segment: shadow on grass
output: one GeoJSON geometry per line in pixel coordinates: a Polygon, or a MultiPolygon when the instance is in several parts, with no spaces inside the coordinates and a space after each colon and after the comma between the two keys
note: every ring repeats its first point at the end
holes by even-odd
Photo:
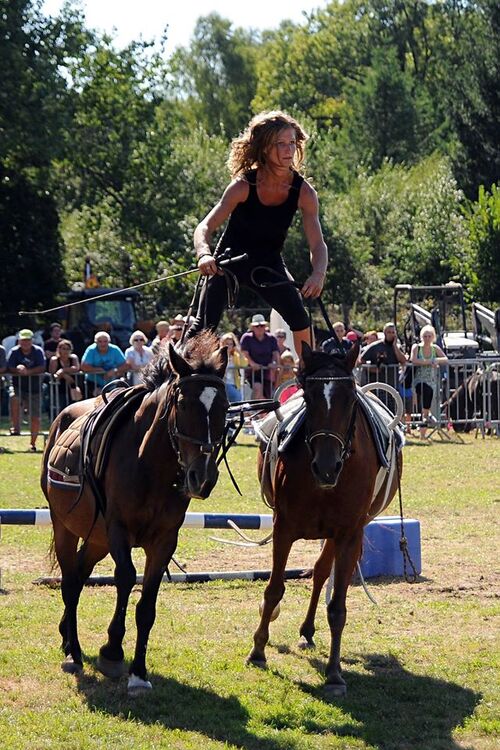
{"type": "MultiPolygon", "coordinates": [[[[235,696],[223,697],[208,689],[188,685],[152,672],[147,673],[154,689],[141,697],[128,698],[126,691],[128,675],[115,682],[109,681],[87,671],[78,676],[78,689],[85,696],[89,709],[147,725],[159,724],[168,730],[180,730],[199,733],[213,740],[234,745],[245,750],[282,750],[283,745],[252,733],[247,726],[251,717],[246,709],[235,696]]],[[[96,660],[91,658],[84,661],[95,666],[96,660]]]]}
{"type": "MultiPolygon", "coordinates": [[[[458,745],[451,736],[453,730],[471,716],[482,698],[481,694],[452,682],[412,673],[406,670],[394,656],[377,654],[366,654],[343,662],[347,667],[342,671],[349,690],[345,698],[334,700],[344,713],[349,715],[355,723],[334,728],[335,733],[340,734],[346,732],[381,750],[465,750],[463,743],[458,745]],[[360,666],[360,671],[354,671],[350,667],[360,666]]],[[[298,685],[302,691],[321,701],[332,702],[323,686],[315,686],[299,681],[298,685]]],[[[309,663],[323,675],[326,661],[308,657],[309,663]]]]}

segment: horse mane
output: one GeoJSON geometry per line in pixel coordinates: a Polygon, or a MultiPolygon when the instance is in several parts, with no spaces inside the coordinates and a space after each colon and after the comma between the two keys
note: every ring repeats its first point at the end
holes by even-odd
{"type": "MultiPolygon", "coordinates": [[[[196,373],[203,374],[216,374],[218,361],[213,355],[220,347],[219,340],[215,334],[208,330],[204,330],[185,342],[179,353],[196,373]]],[[[168,354],[168,347],[164,345],[142,372],[142,380],[147,389],[152,391],[158,388],[171,377],[173,371],[170,365],[168,354]]]]}

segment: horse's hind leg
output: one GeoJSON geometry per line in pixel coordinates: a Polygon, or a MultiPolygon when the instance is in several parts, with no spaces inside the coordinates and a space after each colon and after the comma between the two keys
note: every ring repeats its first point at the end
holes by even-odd
{"type": "Polygon", "coordinates": [[[334,558],[334,547],[333,540],[327,539],[324,543],[320,554],[314,566],[313,575],[313,586],[309,605],[305,619],[300,628],[300,636],[299,647],[303,648],[314,647],[315,619],[319,598],[325,582],[328,578],[331,571],[334,558]]]}
{"type": "Polygon", "coordinates": [[[82,668],[82,655],[77,633],[77,609],[81,588],[79,581],[77,559],[77,549],[79,538],[71,532],[53,515],[52,519],[54,535],[54,548],[61,571],[62,578],[61,583],[61,593],[65,607],[64,613],[59,628],[62,638],[62,646],[66,657],[62,665],[63,670],[69,672],[79,672],[82,668]]]}
{"type": "Polygon", "coordinates": [[[345,681],[341,676],[340,654],[342,634],[346,620],[346,594],[356,565],[361,553],[363,533],[362,528],[349,538],[339,540],[336,545],[335,558],[334,585],[334,594],[327,608],[328,620],[331,633],[331,643],[330,654],[326,669],[326,686],[333,695],[340,696],[345,695],[347,690],[345,681]]]}
{"type": "MultiPolygon", "coordinates": [[[[76,556],[77,574],[78,584],[75,584],[75,593],[79,589],[77,605],[82,590],[85,583],[91,574],[96,564],[105,557],[107,553],[107,549],[86,541],[78,551],[76,556]]],[[[62,649],[67,657],[71,652],[68,637],[68,611],[66,606],[58,628],[62,638],[62,649]]],[[[67,671],[73,671],[69,666],[71,660],[65,660],[62,667],[67,671]]]]}
{"type": "Polygon", "coordinates": [[[266,666],[265,647],[269,639],[269,625],[273,612],[281,600],[285,591],[284,578],[284,573],[289,554],[292,546],[292,540],[280,533],[278,524],[276,523],[273,536],[273,563],[271,576],[264,593],[264,602],[262,607],[260,624],[254,635],[254,646],[247,658],[247,663],[257,666],[266,666]]]}
{"type": "Polygon", "coordinates": [[[136,570],[132,562],[131,549],[127,537],[126,531],[119,524],[112,524],[108,530],[109,550],[115,562],[115,570],[114,575],[117,592],[115,612],[108,628],[108,641],[101,647],[97,666],[102,673],[112,679],[117,679],[124,673],[124,655],[122,644],[125,633],[125,621],[128,602],[131,591],[136,581],[136,570]]]}

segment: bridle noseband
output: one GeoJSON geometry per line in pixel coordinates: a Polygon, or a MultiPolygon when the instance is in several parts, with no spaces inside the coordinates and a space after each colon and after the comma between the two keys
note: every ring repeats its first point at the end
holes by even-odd
{"type": "Polygon", "coordinates": [[[163,416],[168,417],[174,408],[174,419],[169,422],[168,430],[171,444],[176,454],[177,458],[179,464],[186,473],[189,469],[190,465],[196,460],[196,456],[187,466],[182,458],[179,444],[179,439],[198,446],[200,455],[208,455],[217,454],[224,440],[224,432],[217,441],[206,441],[184,433],[179,431],[177,423],[177,407],[179,396],[183,394],[181,386],[185,383],[195,381],[207,383],[215,383],[217,387],[225,393],[225,388],[223,380],[217,375],[193,373],[191,375],[180,377],[173,382],[173,396],[163,416]]]}
{"type": "MultiPolygon", "coordinates": [[[[341,449],[340,460],[342,464],[350,454],[351,444],[353,436],[358,402],[356,398],[352,410],[350,422],[345,435],[341,435],[336,431],[327,429],[314,431],[312,434],[306,434],[305,441],[310,452],[312,453],[312,449],[311,444],[314,439],[318,437],[327,437],[335,439],[340,445],[341,449]]],[[[312,375],[304,377],[304,384],[308,381],[331,382],[341,380],[347,380],[355,383],[355,379],[352,375],[338,376],[331,375],[321,376],[316,376],[312,375]]]]}

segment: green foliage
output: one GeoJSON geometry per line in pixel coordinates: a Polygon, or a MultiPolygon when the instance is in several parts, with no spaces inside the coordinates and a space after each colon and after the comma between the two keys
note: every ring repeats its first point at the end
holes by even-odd
{"type": "Polygon", "coordinates": [[[372,320],[379,321],[389,315],[392,289],[396,283],[427,284],[445,283],[453,277],[457,266],[456,259],[464,255],[469,243],[467,225],[462,212],[463,197],[456,184],[447,161],[435,155],[410,168],[386,162],[374,175],[362,170],[347,193],[329,197],[324,206],[325,225],[331,234],[333,243],[332,272],[339,274],[346,264],[344,287],[334,282],[333,300],[347,304],[355,303],[362,308],[371,310],[372,320]]]}
{"type": "Polygon", "coordinates": [[[54,198],[48,191],[39,190],[24,177],[0,168],[0,322],[4,335],[26,325],[35,325],[35,319],[18,318],[15,313],[20,310],[31,310],[51,305],[56,293],[64,287],[64,276],[61,269],[62,246],[59,230],[59,221],[54,198]]]}
{"type": "MultiPolygon", "coordinates": [[[[11,181],[0,193],[5,256],[18,258],[18,268],[38,267],[37,246],[55,262],[57,282],[44,284],[43,301],[67,281],[80,279],[83,259],[89,252],[102,283],[126,286],[190,267],[193,228],[218,199],[228,178],[225,164],[230,139],[242,129],[255,111],[280,107],[297,116],[311,134],[305,170],[319,193],[324,233],[332,256],[324,296],[377,324],[385,319],[394,282],[437,283],[455,278],[469,284],[468,294],[498,300],[497,188],[499,171],[500,11],[496,0],[431,3],[421,0],[336,0],[306,16],[303,24],[284,21],[276,31],[243,30],[215,13],[199,18],[190,44],[165,59],[163,46],[139,41],[118,50],[112,38],[87,29],[81,3],[70,0],[57,18],[44,18],[41,0],[0,0],[0,63],[3,73],[0,95],[0,169],[11,181]],[[23,185],[27,188],[23,217],[9,198],[23,185]],[[484,185],[478,201],[464,208],[462,191],[472,200],[484,185]],[[19,225],[34,233],[20,239],[19,225]],[[45,224],[44,238],[34,219],[45,224]],[[65,247],[60,248],[59,223],[65,247]]],[[[186,306],[192,285],[192,277],[149,289],[146,301],[177,308],[186,306]]],[[[298,217],[287,239],[286,258],[297,279],[309,273],[309,257],[298,217]]],[[[7,270],[2,269],[1,286],[9,285],[7,270]]],[[[2,310],[13,308],[7,296],[2,310]]]]}
{"type": "Polygon", "coordinates": [[[373,170],[379,169],[385,158],[397,162],[413,162],[417,150],[416,137],[416,118],[415,103],[412,96],[412,82],[410,74],[401,70],[396,57],[396,50],[377,50],[363,80],[353,85],[348,96],[349,103],[343,111],[340,141],[353,170],[360,162],[373,170]]]}
{"type": "Polygon", "coordinates": [[[494,183],[489,193],[482,185],[479,190],[478,201],[467,204],[466,213],[471,240],[472,252],[465,258],[467,279],[473,296],[477,299],[486,304],[490,303],[494,305],[500,304],[500,190],[494,183]]]}
{"type": "Polygon", "coordinates": [[[191,111],[192,122],[201,123],[208,131],[234,137],[246,126],[251,114],[250,104],[255,92],[256,78],[257,36],[255,32],[234,28],[231,23],[216,13],[198,19],[189,48],[179,48],[173,55],[169,63],[174,88],[180,96],[179,105],[187,97],[186,107],[191,111]]]}

